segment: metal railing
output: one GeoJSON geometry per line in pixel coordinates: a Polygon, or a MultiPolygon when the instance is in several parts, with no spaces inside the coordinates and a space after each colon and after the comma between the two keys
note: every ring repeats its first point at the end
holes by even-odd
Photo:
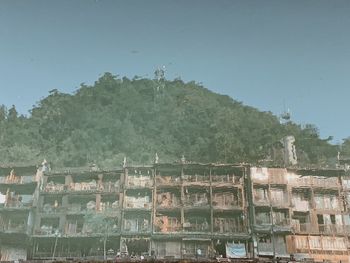
{"type": "Polygon", "coordinates": [[[243,208],[243,203],[240,201],[233,201],[228,203],[218,202],[215,200],[212,201],[212,206],[217,209],[238,209],[243,208]]]}
{"type": "Polygon", "coordinates": [[[35,180],[34,176],[18,176],[10,177],[12,176],[8,176],[4,177],[0,177],[0,184],[25,184],[35,182],[35,180]]]}
{"type": "Polygon", "coordinates": [[[127,179],[126,186],[129,187],[151,187],[153,186],[153,182],[151,178],[152,177],[146,176],[148,177],[140,177],[132,176],[128,176],[127,179]]]}
{"type": "Polygon", "coordinates": [[[156,177],[156,181],[157,185],[173,185],[180,184],[181,182],[181,177],[179,176],[165,176],[157,175],[156,177]]]}
{"type": "Polygon", "coordinates": [[[293,208],[295,211],[301,211],[305,212],[309,211],[310,207],[310,202],[305,200],[293,200],[292,198],[292,202],[293,208]]]}
{"type": "Polygon", "coordinates": [[[26,232],[27,226],[25,224],[15,225],[6,224],[2,224],[1,223],[0,228],[3,232],[7,232],[22,233],[26,232]]]}
{"type": "Polygon", "coordinates": [[[185,175],[187,174],[183,175],[182,180],[185,183],[193,183],[198,182],[205,183],[209,183],[210,180],[210,176],[208,175],[197,175],[199,174],[191,175],[185,175]]]}
{"type": "Polygon", "coordinates": [[[319,233],[322,234],[346,234],[348,229],[347,227],[343,225],[327,224],[320,224],[318,225],[319,233]]]}
{"type": "Polygon", "coordinates": [[[289,203],[288,198],[289,197],[285,196],[282,198],[271,198],[270,201],[271,205],[281,207],[289,207],[289,203]]]}

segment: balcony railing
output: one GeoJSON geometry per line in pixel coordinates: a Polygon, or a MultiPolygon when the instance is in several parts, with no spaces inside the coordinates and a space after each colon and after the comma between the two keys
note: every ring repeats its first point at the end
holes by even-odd
{"type": "Polygon", "coordinates": [[[256,206],[269,206],[270,204],[269,200],[267,199],[261,198],[263,199],[258,198],[254,198],[254,201],[253,201],[256,206]]]}
{"type": "Polygon", "coordinates": [[[181,177],[179,176],[162,176],[158,175],[157,177],[156,175],[156,181],[157,185],[179,185],[181,182],[181,177]]]}
{"type": "Polygon", "coordinates": [[[52,193],[65,191],[67,188],[64,184],[60,184],[48,183],[44,188],[44,192],[52,193]]]}
{"type": "Polygon", "coordinates": [[[301,187],[310,187],[329,188],[336,188],[340,186],[338,179],[339,178],[325,178],[307,177],[299,177],[301,178],[296,178],[289,180],[289,184],[294,186],[294,187],[298,186],[301,187]]]}
{"type": "Polygon", "coordinates": [[[289,202],[287,197],[285,196],[282,198],[271,198],[270,203],[271,201],[271,205],[279,207],[289,207],[289,202]]]}
{"type": "Polygon", "coordinates": [[[193,200],[190,198],[185,198],[184,202],[184,206],[187,207],[192,207],[196,208],[205,207],[209,206],[209,202],[208,199],[193,200]]]}
{"type": "Polygon", "coordinates": [[[311,181],[311,177],[300,177],[298,178],[293,178],[288,181],[289,184],[295,187],[311,187],[312,183],[311,181]]]}
{"type": "Polygon", "coordinates": [[[210,231],[210,226],[207,222],[197,223],[192,223],[187,221],[183,224],[183,228],[185,232],[206,232],[206,233],[210,231]]]}
{"type": "Polygon", "coordinates": [[[46,226],[44,225],[40,227],[41,228],[34,231],[35,235],[46,236],[53,236],[58,235],[56,234],[60,232],[59,231],[58,227],[50,226],[46,226]]]}
{"type": "Polygon", "coordinates": [[[258,252],[260,253],[273,254],[274,248],[274,246],[272,242],[270,243],[260,243],[259,241],[258,246],[258,252]]]}
{"type": "Polygon", "coordinates": [[[327,188],[332,188],[330,187],[336,188],[340,186],[339,183],[338,178],[328,178],[324,179],[312,177],[312,184],[314,187],[327,188]]]}
{"type": "Polygon", "coordinates": [[[212,201],[212,206],[216,209],[222,209],[226,210],[233,209],[241,209],[242,207],[242,202],[234,201],[229,202],[225,203],[223,202],[219,202],[215,200],[212,201]]]}
{"type": "Polygon", "coordinates": [[[184,183],[209,183],[210,179],[210,176],[208,175],[200,175],[196,174],[194,175],[183,175],[182,179],[184,183]]]}
{"type": "Polygon", "coordinates": [[[288,183],[287,179],[285,178],[287,177],[281,176],[269,176],[268,182],[270,183],[268,184],[283,185],[284,185],[288,183]]]}
{"type": "Polygon", "coordinates": [[[153,182],[149,176],[142,177],[128,176],[126,186],[130,188],[146,188],[151,187],[153,186],[153,182]]]}
{"type": "Polygon", "coordinates": [[[157,217],[155,220],[154,228],[155,232],[160,233],[182,232],[182,229],[179,218],[176,219],[167,217],[157,217]]]}
{"type": "Polygon", "coordinates": [[[217,233],[224,234],[231,233],[229,234],[238,233],[246,233],[247,231],[247,227],[243,225],[238,225],[231,223],[222,224],[214,223],[214,232],[217,233]]]}
{"type": "Polygon", "coordinates": [[[269,182],[269,178],[266,174],[266,176],[261,176],[257,174],[252,174],[252,181],[253,183],[262,184],[268,184],[269,182]]]}
{"type": "Polygon", "coordinates": [[[157,208],[161,208],[165,209],[168,208],[179,208],[177,207],[181,206],[181,202],[180,198],[171,198],[173,199],[165,200],[164,200],[157,202],[157,208]]]}
{"type": "Polygon", "coordinates": [[[108,181],[110,182],[103,182],[100,184],[99,184],[98,188],[100,191],[107,192],[118,192],[120,190],[120,186],[119,181],[114,182],[108,181]]]}
{"type": "Polygon", "coordinates": [[[4,208],[17,209],[30,209],[32,207],[32,203],[23,203],[19,201],[14,201],[16,202],[10,202],[2,204],[2,206],[0,203],[0,208],[4,208]]]}
{"type": "Polygon", "coordinates": [[[125,219],[123,227],[123,231],[129,233],[141,233],[150,232],[151,230],[151,228],[149,220],[145,219],[137,219],[133,220],[129,219],[125,219]]]}
{"type": "Polygon", "coordinates": [[[346,234],[347,230],[347,227],[343,225],[327,224],[321,224],[323,225],[318,225],[319,233],[322,234],[335,234],[333,233],[340,234],[346,234]]]}
{"type": "Polygon", "coordinates": [[[318,233],[318,232],[315,228],[311,223],[299,223],[301,224],[294,222],[291,223],[292,229],[295,233],[318,233]]]}
{"type": "Polygon", "coordinates": [[[216,184],[224,183],[228,183],[232,184],[237,185],[243,184],[243,177],[240,177],[228,174],[229,175],[212,175],[212,183],[216,184]]]}
{"type": "Polygon", "coordinates": [[[290,222],[291,221],[287,218],[283,218],[285,219],[274,219],[274,225],[273,223],[272,230],[275,231],[291,231],[292,229],[290,222]]]}
{"type": "Polygon", "coordinates": [[[13,225],[7,224],[4,224],[0,225],[0,227],[1,231],[5,232],[16,233],[22,233],[26,232],[27,226],[25,224],[13,225]]]}
{"type": "Polygon", "coordinates": [[[152,207],[152,203],[150,202],[138,200],[128,199],[126,199],[125,202],[125,208],[134,209],[151,209],[152,207]]]}
{"type": "Polygon", "coordinates": [[[309,211],[310,208],[309,201],[303,200],[293,200],[292,198],[292,202],[294,211],[300,211],[305,212],[309,211]]]}
{"type": "Polygon", "coordinates": [[[96,191],[98,190],[98,186],[95,180],[90,182],[76,183],[71,183],[69,187],[69,191],[83,192],[84,191],[88,192],[91,191],[96,191]]]}
{"type": "Polygon", "coordinates": [[[8,176],[4,177],[0,177],[0,184],[25,184],[34,182],[34,176],[8,176]]]}
{"type": "Polygon", "coordinates": [[[41,208],[38,210],[42,213],[49,214],[59,213],[62,212],[66,210],[67,209],[61,206],[56,206],[52,204],[44,204],[42,208],[41,208]]]}

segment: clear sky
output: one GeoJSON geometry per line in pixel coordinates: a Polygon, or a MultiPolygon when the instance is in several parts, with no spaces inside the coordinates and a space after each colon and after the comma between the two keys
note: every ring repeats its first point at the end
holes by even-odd
{"type": "Polygon", "coordinates": [[[137,75],[151,77],[156,67],[166,64],[168,80],[179,76],[186,81],[195,80],[215,92],[229,95],[235,99],[264,111],[280,114],[284,109],[284,104],[291,109],[293,120],[301,124],[312,123],[318,126],[322,137],[335,136],[334,142],[339,142],[350,135],[349,107],[350,91],[350,0],[332,0],[248,1],[220,0],[132,1],[74,0],[39,1],[29,0],[0,0],[0,103],[8,106],[15,104],[21,113],[27,114],[29,109],[52,89],[56,88],[64,92],[73,92],[83,82],[91,85],[103,71],[130,77],[137,75]]]}

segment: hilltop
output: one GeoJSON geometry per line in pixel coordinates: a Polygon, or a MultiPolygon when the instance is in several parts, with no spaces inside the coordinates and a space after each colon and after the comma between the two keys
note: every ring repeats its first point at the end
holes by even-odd
{"type": "Polygon", "coordinates": [[[329,143],[329,139],[324,140],[320,138],[316,127],[312,125],[301,126],[291,122],[280,124],[278,117],[269,112],[262,112],[252,107],[244,105],[228,96],[217,94],[193,82],[185,83],[181,80],[163,81],[136,78],[132,79],[115,77],[111,73],[106,73],[91,86],[81,84],[74,94],[67,94],[54,90],[32,108],[28,117],[18,115],[15,106],[8,110],[4,106],[0,107],[0,155],[1,163],[37,162],[45,157],[56,166],[79,166],[95,163],[103,167],[118,166],[126,155],[129,162],[139,163],[151,163],[154,159],[155,153],[158,153],[161,162],[172,162],[184,155],[187,160],[199,162],[245,162],[256,163],[264,159],[273,159],[277,165],[281,162],[279,141],[285,135],[295,135],[300,164],[325,164],[337,155],[337,147],[329,143]]]}

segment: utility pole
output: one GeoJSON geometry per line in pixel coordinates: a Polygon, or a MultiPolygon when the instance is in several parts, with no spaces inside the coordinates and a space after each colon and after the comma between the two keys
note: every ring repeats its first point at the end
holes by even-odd
{"type": "Polygon", "coordinates": [[[250,171],[250,167],[244,167],[245,186],[245,190],[247,195],[248,205],[248,212],[249,216],[248,216],[250,228],[251,230],[251,236],[253,248],[253,258],[258,258],[257,241],[257,239],[254,226],[255,224],[255,208],[253,202],[252,183],[250,171]]]}
{"type": "Polygon", "coordinates": [[[55,241],[54,248],[53,252],[52,259],[53,261],[55,257],[56,248],[57,246],[58,238],[60,235],[59,231],[57,229],[55,232],[55,238],[56,236],[55,241]]]}
{"type": "Polygon", "coordinates": [[[275,238],[274,225],[273,210],[271,202],[271,200],[269,200],[270,204],[270,212],[271,228],[271,232],[270,232],[272,240],[273,252],[273,262],[275,262],[276,257],[275,242],[275,238]]]}

